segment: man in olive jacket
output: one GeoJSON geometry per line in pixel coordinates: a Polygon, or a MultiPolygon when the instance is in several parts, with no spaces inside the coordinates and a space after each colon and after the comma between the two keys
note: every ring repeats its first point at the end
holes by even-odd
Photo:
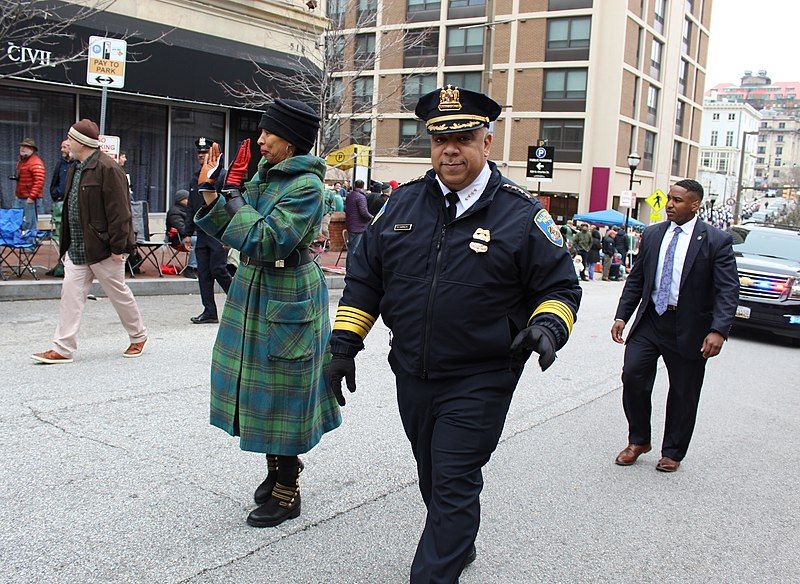
{"type": "Polygon", "coordinates": [[[147,340],[147,334],[135,298],[124,280],[125,260],[135,245],[126,177],[118,164],[99,150],[99,129],[95,123],[86,118],[72,126],[68,133],[69,148],[77,162],[67,174],[60,242],[60,255],[63,259],[65,271],[59,311],[59,319],[52,349],[31,355],[34,361],[46,364],[70,363],[77,348],[76,338],[86,300],[92,281],[96,278],[114,307],[129,336],[130,344],[123,353],[123,357],[138,357],[143,353],[147,340]]]}

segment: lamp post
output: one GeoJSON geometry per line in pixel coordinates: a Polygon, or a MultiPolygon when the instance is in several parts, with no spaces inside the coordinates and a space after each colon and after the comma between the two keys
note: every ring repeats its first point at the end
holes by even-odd
{"type": "Polygon", "coordinates": [[[759,131],[746,131],[742,133],[742,140],[739,164],[737,180],[737,187],[734,212],[734,223],[738,224],[741,220],[741,199],[743,187],[743,175],[745,154],[745,150],[747,142],[747,137],[750,135],[758,135],[759,131]]]}
{"type": "MultiPolygon", "coordinates": [[[[642,184],[640,180],[634,180],[634,173],[641,159],[641,158],[636,151],[632,151],[628,157],[628,165],[630,170],[629,185],[629,191],[633,191],[633,184],[636,183],[642,184]]],[[[630,207],[628,207],[626,211],[625,226],[625,233],[627,234],[630,212],[630,207]]]]}

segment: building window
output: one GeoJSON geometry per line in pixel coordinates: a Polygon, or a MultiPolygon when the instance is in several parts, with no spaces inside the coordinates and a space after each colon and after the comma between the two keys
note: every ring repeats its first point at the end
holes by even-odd
{"type": "Polygon", "coordinates": [[[774,161],[774,166],[779,167],[777,166],[781,166],[781,160],[780,158],[776,158],[774,161]]]}
{"type": "Polygon", "coordinates": [[[784,142],[784,136],[780,135],[776,137],[776,141],[779,142],[784,142]]]}
{"type": "Polygon", "coordinates": [[[650,72],[650,76],[656,79],[660,79],[660,70],[662,58],[663,44],[659,41],[653,39],[651,50],[650,72]]]}
{"type": "Polygon", "coordinates": [[[705,152],[702,156],[701,163],[701,167],[706,168],[710,168],[711,166],[711,158],[710,154],[706,153],[705,152]]]}
{"type": "Polygon", "coordinates": [[[765,154],[765,152],[766,148],[763,146],[759,146],[757,149],[757,154],[765,154]]]}
{"type": "Polygon", "coordinates": [[[647,99],[647,122],[652,125],[656,124],[658,109],[658,102],[659,90],[655,87],[649,84],[648,88],[647,99]]]}
{"type": "Polygon", "coordinates": [[[413,111],[417,103],[422,96],[436,89],[437,83],[437,78],[436,74],[426,74],[422,75],[404,75],[402,83],[402,104],[405,109],[413,111]]]}
{"type": "Polygon", "coordinates": [[[429,157],[431,152],[430,142],[424,122],[415,120],[401,120],[400,127],[400,139],[398,153],[402,155],[420,157],[429,157]]]}
{"type": "Polygon", "coordinates": [[[778,170],[774,170],[773,173],[773,178],[779,178],[780,176],[780,171],[778,170]]]}
{"type": "Polygon", "coordinates": [[[342,78],[335,78],[331,80],[329,88],[329,104],[326,110],[330,113],[335,113],[339,111],[343,103],[344,91],[344,84],[342,78]]]}
{"type": "Polygon", "coordinates": [[[736,119],[736,114],[734,113],[729,113],[728,116],[728,120],[732,121],[736,119]]]}
{"type": "Polygon", "coordinates": [[[479,64],[483,62],[483,47],[484,31],[482,27],[463,29],[454,27],[447,30],[447,41],[445,65],[458,65],[479,64]]]}
{"type": "Polygon", "coordinates": [[[761,142],[766,142],[766,134],[762,133],[761,132],[758,136],[758,141],[761,142]]]}
{"type": "Polygon", "coordinates": [[[340,135],[340,120],[333,118],[324,124],[324,131],[322,149],[323,154],[339,148],[341,140],[340,135]]]}
{"type": "Polygon", "coordinates": [[[344,26],[346,7],[347,0],[329,0],[327,7],[327,14],[329,19],[331,20],[334,27],[340,28],[344,26]]]}
{"type": "Polygon", "coordinates": [[[374,90],[374,79],[371,77],[361,77],[354,80],[353,87],[353,92],[352,107],[353,113],[360,113],[372,109],[372,102],[374,90]]]}
{"type": "Polygon", "coordinates": [[[361,34],[356,35],[356,45],[354,53],[354,59],[356,67],[361,70],[374,68],[375,54],[375,33],[361,34]]]}
{"type": "Polygon", "coordinates": [[[685,0],[685,8],[687,12],[692,13],[693,13],[694,7],[694,0],[685,0]]]}
{"type": "Polygon", "coordinates": [[[683,24],[682,47],[684,53],[689,54],[689,49],[691,42],[692,29],[692,25],[691,21],[686,17],[683,24]]]}
{"type": "Polygon", "coordinates": [[[718,113],[713,113],[712,115],[712,119],[715,120],[719,120],[720,118],[720,114],[718,113]]]}
{"type": "Polygon", "coordinates": [[[672,166],[672,174],[676,176],[681,175],[681,161],[682,143],[678,141],[674,141],[673,147],[672,166]]]}
{"type": "Polygon", "coordinates": [[[486,0],[450,0],[448,11],[448,19],[454,19],[476,17],[483,17],[486,13],[486,0]]]}
{"type": "Polygon", "coordinates": [[[718,171],[721,172],[727,172],[728,164],[727,156],[726,158],[725,156],[719,158],[718,163],[718,171]]]}
{"type": "Polygon", "coordinates": [[[334,66],[335,70],[339,71],[346,68],[340,64],[344,62],[344,54],[345,38],[341,35],[330,35],[326,37],[326,52],[329,56],[330,63],[339,64],[338,67],[334,66]]]}
{"type": "Polygon", "coordinates": [[[685,103],[679,100],[678,100],[676,112],[675,130],[676,134],[681,135],[683,131],[683,124],[685,112],[685,103]]]}
{"type": "Polygon", "coordinates": [[[710,145],[713,146],[717,146],[718,144],[718,131],[712,131],[711,134],[710,145]]]}
{"type": "Polygon", "coordinates": [[[786,128],[785,122],[779,122],[778,127],[778,129],[785,129],[785,126],[786,128]]]}
{"type": "MultiPolygon", "coordinates": [[[[686,96],[687,94],[688,67],[688,62],[682,59],[681,60],[679,71],[679,90],[682,95],[686,96]]],[[[718,115],[719,114],[714,114],[717,115],[714,119],[718,119],[718,115]]]]}
{"type": "Polygon", "coordinates": [[[727,131],[726,133],[726,137],[725,146],[728,147],[732,147],[734,144],[734,132],[732,131],[727,131]]]}
{"type": "Polygon", "coordinates": [[[653,167],[654,152],[655,148],[656,134],[649,131],[645,131],[644,145],[644,149],[642,157],[642,170],[652,171],[653,167]]]}
{"type": "Polygon", "coordinates": [[[585,109],[587,75],[587,69],[550,69],[545,71],[544,87],[543,110],[548,111],[581,111],[585,109]]]}
{"type": "Polygon", "coordinates": [[[665,14],[666,8],[666,0],[655,0],[654,11],[654,27],[658,33],[663,33],[664,29],[665,14]]]}
{"type": "Polygon", "coordinates": [[[466,72],[462,73],[445,73],[444,80],[445,85],[450,84],[456,87],[478,92],[481,92],[482,76],[482,72],[466,72]]]}
{"type": "Polygon", "coordinates": [[[763,122],[763,120],[760,124],[760,128],[767,128],[767,122],[763,122]]]}
{"type": "Polygon", "coordinates": [[[782,155],[783,149],[782,147],[776,147],[776,156],[782,155]]]}
{"type": "Polygon", "coordinates": [[[591,18],[587,17],[577,17],[573,18],[548,19],[547,38],[547,47],[546,60],[583,60],[588,59],[589,53],[591,18]]]}
{"type": "Polygon", "coordinates": [[[440,12],[441,2],[438,0],[407,0],[407,13],[418,12],[435,11],[440,12]]]}
{"type": "Polygon", "coordinates": [[[357,24],[361,27],[374,25],[376,21],[377,9],[377,0],[358,0],[357,17],[357,24]]]}
{"type": "Polygon", "coordinates": [[[404,67],[413,67],[436,66],[438,59],[439,34],[437,29],[422,29],[424,30],[408,32],[404,38],[404,67]]]}
{"type": "Polygon", "coordinates": [[[592,8],[593,4],[593,0],[548,0],[548,10],[566,10],[582,8],[592,8]]]}
{"type": "Polygon", "coordinates": [[[763,177],[763,172],[761,170],[757,170],[756,173],[756,177],[763,177]]]}
{"type": "Polygon", "coordinates": [[[757,164],[764,164],[765,158],[763,157],[758,157],[757,160],[757,164]]]}
{"type": "Polygon", "coordinates": [[[582,150],[584,131],[584,120],[550,119],[542,120],[541,133],[542,139],[547,141],[548,146],[554,146],[556,154],[555,161],[560,162],[581,162],[582,158],[582,150]]]}
{"type": "Polygon", "coordinates": [[[351,144],[356,144],[369,146],[371,142],[372,126],[371,120],[361,120],[351,119],[351,144]]]}

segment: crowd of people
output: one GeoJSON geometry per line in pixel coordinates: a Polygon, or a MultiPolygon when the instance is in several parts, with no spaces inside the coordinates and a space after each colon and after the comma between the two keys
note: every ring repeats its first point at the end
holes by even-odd
{"type": "Polygon", "coordinates": [[[618,281],[623,279],[632,267],[638,253],[642,233],[633,228],[625,229],[621,226],[600,226],[579,221],[577,225],[569,219],[560,229],[574,263],[576,271],[582,281],[594,281],[597,274],[602,281],[618,281]]]}

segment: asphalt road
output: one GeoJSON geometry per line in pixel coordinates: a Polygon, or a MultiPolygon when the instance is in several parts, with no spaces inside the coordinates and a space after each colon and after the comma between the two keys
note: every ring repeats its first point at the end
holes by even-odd
{"type": "MultiPolygon", "coordinates": [[[[190,325],[188,318],[200,311],[198,296],[143,297],[139,300],[152,340],[142,359],[123,359],[127,339],[107,299],[88,303],[74,364],[61,366],[33,365],[28,354],[48,348],[57,315],[57,301],[0,302],[3,333],[0,337],[2,456],[0,460],[0,582],[404,583],[424,518],[412,457],[397,414],[392,376],[387,363],[388,331],[379,321],[358,360],[358,390],[344,410],[344,424],[304,457],[306,469],[302,476],[303,515],[277,528],[258,530],[245,525],[254,490],[265,474],[264,458],[240,451],[236,441],[208,424],[208,371],[216,325],[190,325]]],[[[612,459],[627,441],[619,378],[623,351],[607,334],[621,284],[597,282],[585,285],[584,303],[571,341],[545,375],[531,362],[515,395],[501,443],[486,469],[477,562],[463,573],[462,583],[601,582],[800,582],[800,452],[795,443],[800,432],[799,349],[765,336],[736,335],[709,365],[693,444],[679,472],[669,475],[656,472],[657,448],[629,469],[615,466],[612,459]]],[[[654,442],[660,442],[667,380],[662,369],[654,393],[654,442]]]]}

